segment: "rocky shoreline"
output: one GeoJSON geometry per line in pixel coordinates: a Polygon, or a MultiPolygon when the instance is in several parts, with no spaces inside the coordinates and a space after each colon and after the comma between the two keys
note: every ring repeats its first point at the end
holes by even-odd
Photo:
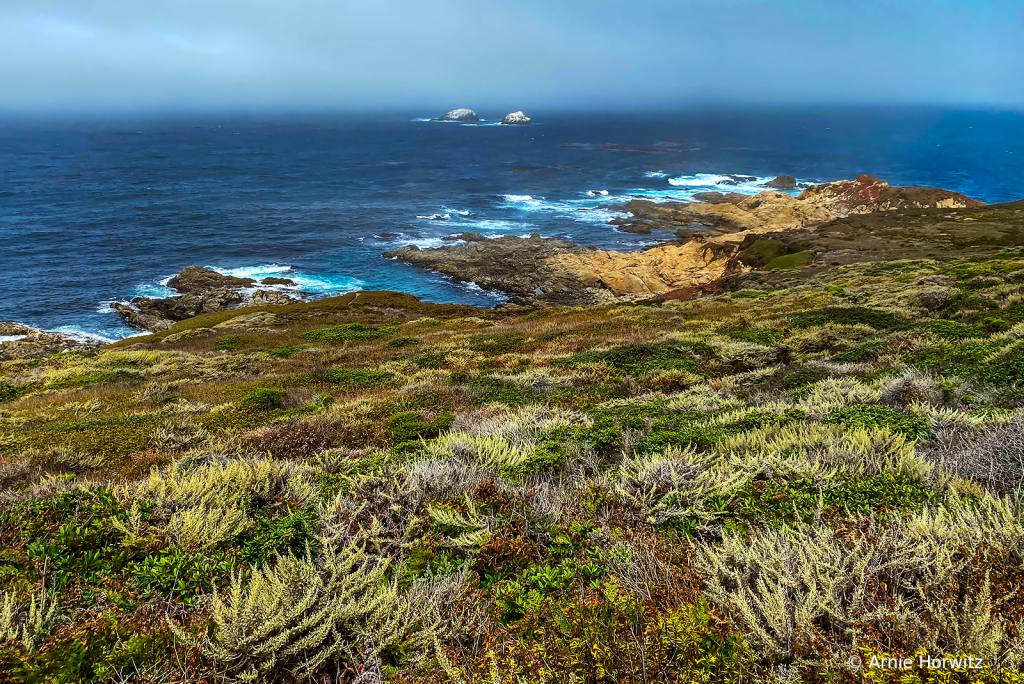
{"type": "Polygon", "coordinates": [[[107,341],[88,336],[47,331],[13,322],[0,322],[0,362],[39,358],[63,352],[90,349],[105,345],[107,341]]]}
{"type": "MultiPolygon", "coordinates": [[[[671,231],[676,240],[637,252],[620,252],[583,248],[567,242],[534,234],[527,238],[507,236],[490,239],[474,232],[453,236],[466,244],[423,249],[411,245],[387,252],[382,257],[395,259],[510,296],[510,302],[516,306],[579,305],[655,296],[695,288],[758,268],[803,266],[832,251],[805,245],[807,232],[851,216],[932,208],[961,209],[980,207],[984,204],[955,192],[935,188],[894,187],[872,176],[863,175],[859,178],[806,187],[798,197],[771,189],[752,195],[736,193],[701,193],[698,202],[654,202],[641,199],[610,208],[632,216],[611,222],[624,232],[649,234],[655,231],[671,231]]],[[[781,176],[767,184],[785,188],[796,183],[794,178],[781,176]]]]}
{"type": "MultiPolygon", "coordinates": [[[[565,305],[582,306],[651,298],[685,299],[733,290],[765,278],[765,271],[812,270],[859,261],[899,258],[921,258],[998,249],[998,245],[1024,245],[1023,209],[1014,204],[987,206],[961,194],[936,188],[894,187],[872,176],[805,187],[798,197],[771,189],[752,195],[716,192],[700,193],[694,202],[653,202],[639,199],[613,208],[630,216],[611,222],[622,232],[665,234],[662,244],[635,251],[607,251],[538,235],[488,238],[476,232],[449,236],[458,243],[426,250],[410,244],[382,255],[508,296],[504,309],[565,305]]],[[[241,278],[193,265],[185,268],[166,284],[178,294],[165,298],[143,297],[109,304],[130,327],[149,332],[164,332],[180,321],[228,309],[300,303],[303,293],[297,291],[295,282],[286,278],[241,278]]],[[[100,347],[105,341],[41,330],[16,323],[0,323],[0,361],[33,358],[70,350],[100,347]]],[[[782,176],[764,185],[789,187],[794,178],[782,176]]]]}
{"type": "Polygon", "coordinates": [[[164,298],[137,297],[129,304],[114,302],[109,304],[129,326],[151,332],[159,332],[169,329],[174,323],[206,313],[211,313],[239,307],[267,305],[284,305],[298,302],[302,299],[271,288],[278,286],[295,286],[294,281],[285,278],[269,277],[260,281],[222,274],[216,271],[193,265],[187,267],[167,282],[168,287],[182,294],[164,298]]]}

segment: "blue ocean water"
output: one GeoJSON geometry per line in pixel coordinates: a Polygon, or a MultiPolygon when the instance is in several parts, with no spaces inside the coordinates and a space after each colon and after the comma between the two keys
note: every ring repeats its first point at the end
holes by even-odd
{"type": "Polygon", "coordinates": [[[172,294],[161,283],[189,263],[242,275],[284,274],[318,297],[359,289],[401,289],[429,301],[493,306],[501,297],[379,256],[405,243],[436,247],[448,235],[468,230],[490,235],[539,233],[606,248],[631,249],[651,242],[653,237],[620,233],[606,222],[616,215],[605,207],[636,197],[683,200],[704,189],[758,191],[757,183],[783,173],[816,183],[869,173],[897,185],[929,185],[955,190],[990,203],[1024,198],[1024,113],[896,109],[760,109],[644,114],[582,114],[530,112],[534,126],[467,125],[426,121],[434,112],[379,116],[216,116],[74,121],[0,121],[0,317],[48,329],[85,332],[116,339],[132,333],[108,307],[109,301],[172,294]],[[727,174],[753,177],[733,187],[727,174]]]}

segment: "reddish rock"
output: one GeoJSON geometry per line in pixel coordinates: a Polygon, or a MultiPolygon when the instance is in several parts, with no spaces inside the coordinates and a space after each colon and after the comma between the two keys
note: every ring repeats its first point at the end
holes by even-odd
{"type": "Polygon", "coordinates": [[[657,295],[654,299],[661,300],[684,301],[706,297],[715,296],[735,290],[737,286],[725,278],[720,278],[707,283],[681,288],[672,291],[657,295]]]}

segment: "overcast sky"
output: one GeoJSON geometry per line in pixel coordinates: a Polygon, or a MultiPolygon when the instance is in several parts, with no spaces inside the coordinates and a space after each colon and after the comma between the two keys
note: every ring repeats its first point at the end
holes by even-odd
{"type": "Polygon", "coordinates": [[[1024,0],[1,0],[0,5],[0,110],[30,112],[42,110],[227,109],[423,109],[428,113],[458,106],[484,109],[643,108],[714,102],[895,102],[1024,106],[1024,0]]]}

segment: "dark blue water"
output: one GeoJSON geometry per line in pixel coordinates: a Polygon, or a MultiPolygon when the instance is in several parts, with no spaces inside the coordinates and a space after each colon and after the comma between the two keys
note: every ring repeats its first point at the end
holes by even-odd
{"type": "MultiPolygon", "coordinates": [[[[493,305],[499,297],[378,256],[402,244],[439,245],[444,236],[468,230],[490,235],[539,233],[604,247],[630,249],[652,238],[616,232],[607,222],[615,214],[600,207],[636,197],[683,198],[717,186],[722,174],[741,174],[763,179],[786,173],[807,181],[825,181],[871,173],[897,185],[939,185],[991,203],[1024,198],[1024,115],[1019,113],[959,112],[914,109],[820,110],[771,109],[646,115],[536,114],[532,127],[451,124],[414,120],[433,112],[388,117],[320,116],[280,118],[220,117],[74,122],[0,121],[0,317],[50,329],[78,330],[116,338],[131,333],[105,305],[111,300],[171,293],[159,283],[189,263],[244,275],[281,274],[297,280],[305,291],[325,295],[357,289],[405,290],[430,301],[493,305]],[[646,147],[641,150],[609,149],[608,145],[646,147]]],[[[757,192],[757,181],[720,189],[757,192]]]]}

